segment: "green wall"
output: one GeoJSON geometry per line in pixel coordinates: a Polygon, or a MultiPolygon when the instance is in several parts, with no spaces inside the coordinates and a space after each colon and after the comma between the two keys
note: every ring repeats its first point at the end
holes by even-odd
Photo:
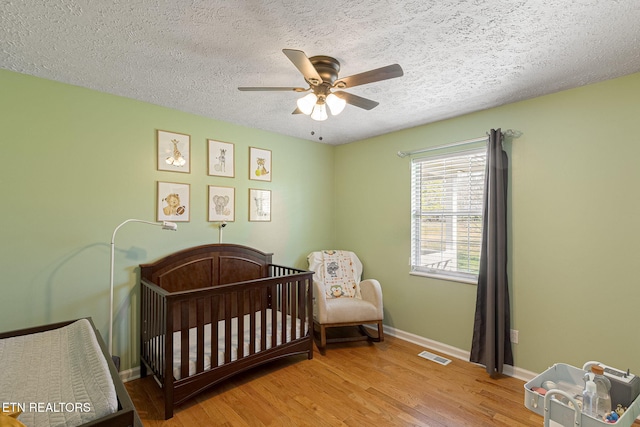
{"type": "Polygon", "coordinates": [[[470,351],[476,292],[475,286],[409,275],[410,237],[410,159],[396,156],[398,150],[410,150],[479,137],[492,128],[513,129],[523,132],[521,137],[505,144],[511,163],[509,197],[510,209],[509,270],[512,307],[512,327],[519,330],[519,344],[514,345],[516,367],[539,373],[557,361],[578,366],[589,360],[596,360],[640,373],[640,341],[636,336],[637,316],[640,305],[640,282],[637,277],[640,233],[640,133],[637,128],[640,112],[640,73],[626,77],[521,102],[337,147],[335,158],[336,204],[336,246],[353,249],[363,260],[366,277],[376,277],[382,282],[385,301],[385,323],[395,328],[470,351]]]}
{"type": "Polygon", "coordinates": [[[188,223],[178,223],[178,231],[174,233],[143,224],[129,223],[119,230],[116,241],[114,353],[120,355],[125,369],[138,364],[137,320],[138,314],[138,265],[183,248],[218,241],[218,225],[207,221],[207,185],[231,186],[236,188],[236,219],[224,229],[223,242],[245,244],[274,254],[274,262],[306,268],[306,254],[331,245],[333,241],[333,147],[317,143],[250,129],[120,97],[6,71],[0,70],[1,185],[5,203],[0,231],[0,330],[4,331],[90,315],[105,338],[108,328],[110,239],[115,227],[127,218],[155,221],[156,181],[190,183],[191,199],[191,217],[188,223]],[[156,128],[191,134],[191,173],[161,172],[156,167],[156,128]],[[235,143],[236,167],[235,179],[207,176],[207,138],[235,143]],[[272,189],[272,221],[267,223],[248,222],[248,188],[272,189]],[[249,181],[248,146],[272,150],[272,182],[249,181]]]}
{"type": "Polygon", "coordinates": [[[258,131],[128,99],[0,70],[1,183],[5,196],[0,252],[0,331],[91,315],[105,337],[108,320],[109,244],[114,227],[128,217],[155,221],[156,180],[191,184],[191,221],[172,234],[143,224],[126,224],[117,235],[115,353],[123,357],[123,369],[138,365],[137,321],[137,265],[189,246],[218,241],[218,228],[206,220],[206,185],[236,187],[236,221],[225,228],[223,241],[250,245],[274,253],[276,262],[306,268],[305,256],[312,250],[333,247],[353,250],[362,258],[366,277],[378,277],[384,288],[386,325],[468,351],[471,343],[476,286],[409,275],[410,231],[409,158],[400,159],[395,152],[479,137],[491,128],[517,129],[523,136],[505,144],[510,158],[510,276],[513,328],[518,329],[520,343],[514,346],[517,367],[538,373],[557,361],[578,365],[592,358],[640,373],[640,341],[634,338],[640,291],[634,268],[640,257],[640,199],[637,188],[640,181],[640,139],[637,122],[640,112],[640,73],[592,85],[336,147],[258,131]],[[155,162],[155,129],[188,133],[192,139],[192,173],[157,172],[155,162]],[[236,143],[236,177],[232,179],[206,176],[207,138],[236,143]],[[269,223],[247,222],[248,187],[273,190],[273,220],[269,223]],[[248,146],[270,149],[273,154],[273,183],[248,181],[248,146]]]}

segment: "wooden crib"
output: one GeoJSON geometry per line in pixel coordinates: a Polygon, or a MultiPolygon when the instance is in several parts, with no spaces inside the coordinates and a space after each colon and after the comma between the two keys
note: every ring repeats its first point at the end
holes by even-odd
{"type": "Polygon", "coordinates": [[[272,255],[244,246],[229,244],[211,244],[183,250],[165,257],[154,263],[141,265],[141,376],[146,376],[149,369],[164,391],[165,419],[172,418],[174,406],[186,401],[206,389],[234,375],[259,365],[288,356],[306,353],[309,360],[313,357],[312,321],[312,272],[272,264],[272,255]]]}

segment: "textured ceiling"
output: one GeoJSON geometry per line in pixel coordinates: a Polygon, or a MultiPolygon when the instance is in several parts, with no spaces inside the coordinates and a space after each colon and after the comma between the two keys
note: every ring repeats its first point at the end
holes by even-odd
{"type": "Polygon", "coordinates": [[[640,71],[640,0],[362,0],[309,2],[297,0],[228,1],[212,0],[52,0],[46,1],[0,0],[0,68],[94,89],[250,127],[317,141],[321,135],[323,143],[340,144],[640,71]],[[237,86],[306,86],[302,76],[282,52],[282,48],[303,50],[308,56],[329,55],[341,61],[341,78],[398,62],[404,69],[404,77],[351,88],[351,93],[380,102],[378,108],[368,111],[349,105],[342,114],[319,123],[303,115],[292,115],[299,94],[292,92],[239,92],[237,86]]]}

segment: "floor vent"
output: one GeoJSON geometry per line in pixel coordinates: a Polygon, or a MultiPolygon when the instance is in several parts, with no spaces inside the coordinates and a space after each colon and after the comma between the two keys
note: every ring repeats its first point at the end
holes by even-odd
{"type": "Polygon", "coordinates": [[[431,353],[427,351],[423,351],[417,355],[421,357],[435,362],[442,365],[447,365],[452,361],[448,359],[438,355],[431,353]]]}

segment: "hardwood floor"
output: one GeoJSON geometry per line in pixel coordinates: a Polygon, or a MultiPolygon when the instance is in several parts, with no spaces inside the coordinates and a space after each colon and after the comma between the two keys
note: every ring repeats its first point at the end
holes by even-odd
{"type": "Polygon", "coordinates": [[[543,418],[524,407],[524,382],[510,377],[490,378],[483,368],[454,358],[449,365],[443,366],[416,356],[423,348],[399,339],[387,336],[384,342],[373,344],[366,342],[330,345],[324,356],[316,351],[311,361],[302,356],[271,363],[240,375],[176,408],[174,418],[164,421],[162,414],[163,402],[159,387],[151,377],[128,382],[126,386],[145,426],[334,426],[543,426],[543,418]]]}

